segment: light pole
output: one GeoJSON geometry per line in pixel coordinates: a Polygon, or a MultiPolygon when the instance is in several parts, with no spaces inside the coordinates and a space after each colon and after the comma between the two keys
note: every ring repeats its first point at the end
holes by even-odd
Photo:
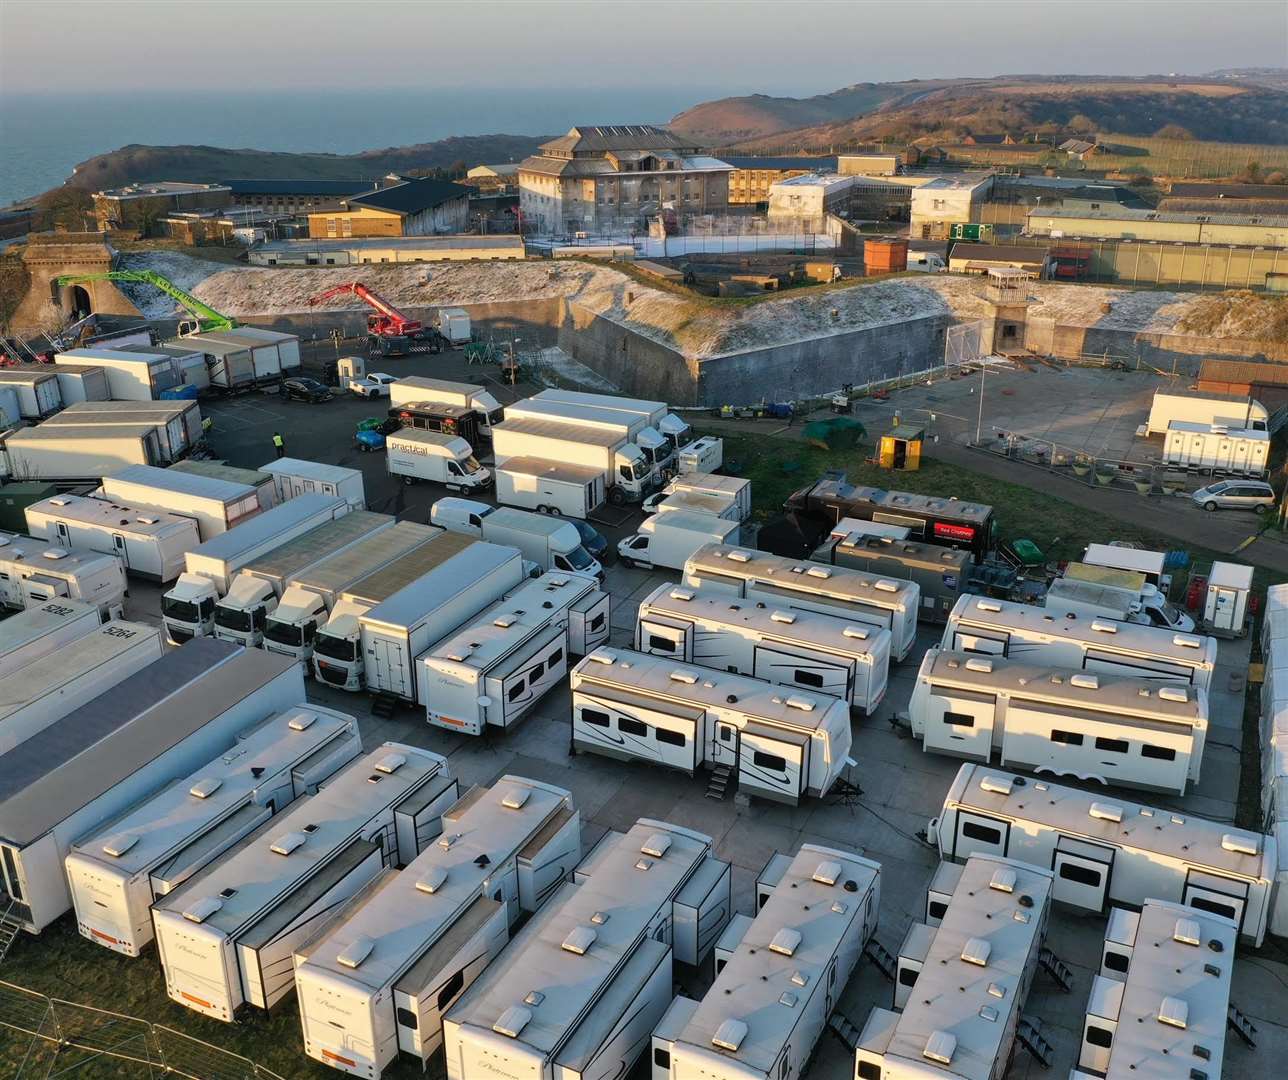
{"type": "Polygon", "coordinates": [[[976,445],[980,446],[980,441],[982,426],[982,415],[984,395],[984,383],[985,369],[984,358],[980,357],[980,367],[981,379],[979,391],[978,412],[977,418],[976,445]]]}

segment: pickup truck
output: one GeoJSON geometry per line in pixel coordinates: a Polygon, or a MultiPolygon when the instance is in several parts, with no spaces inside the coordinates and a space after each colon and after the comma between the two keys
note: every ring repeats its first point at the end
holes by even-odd
{"type": "Polygon", "coordinates": [[[394,376],[377,372],[367,374],[358,378],[354,378],[348,381],[347,389],[357,395],[368,398],[389,397],[391,384],[396,381],[394,376]]]}

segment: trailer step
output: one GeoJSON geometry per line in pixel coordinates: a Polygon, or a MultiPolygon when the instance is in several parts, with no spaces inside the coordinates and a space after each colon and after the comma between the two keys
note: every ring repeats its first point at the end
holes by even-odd
{"type": "Polygon", "coordinates": [[[1050,1068],[1053,1053],[1053,1048],[1040,1031],[1040,1023],[1037,1018],[1022,1013],[1017,1023],[1016,1036],[1019,1041],[1043,1068],[1050,1068]]]}
{"type": "Polygon", "coordinates": [[[869,940],[864,952],[885,978],[890,982],[894,982],[896,977],[896,958],[874,937],[869,940]]]}
{"type": "Polygon", "coordinates": [[[705,794],[707,798],[723,801],[727,794],[732,775],[732,767],[726,764],[719,764],[712,771],[705,794]]]}
{"type": "Polygon", "coordinates": [[[1255,1038],[1258,1029],[1236,1005],[1230,1004],[1227,1010],[1227,1025],[1250,1049],[1256,1049],[1257,1044],[1255,1038]]]}
{"type": "Polygon", "coordinates": [[[381,692],[374,697],[371,707],[371,714],[382,719],[391,719],[395,716],[400,702],[396,695],[381,692]]]}
{"type": "Polygon", "coordinates": [[[861,1032],[841,1011],[835,1010],[828,1019],[828,1030],[852,1053],[857,1049],[861,1036],[861,1032]]]}
{"type": "Polygon", "coordinates": [[[0,915],[0,963],[4,960],[14,941],[22,929],[22,925],[13,915],[16,901],[11,900],[0,915]]]}
{"type": "Polygon", "coordinates": [[[1073,972],[1051,949],[1043,947],[1040,952],[1039,957],[1040,964],[1057,984],[1063,992],[1067,993],[1071,992],[1073,981],[1073,972]]]}

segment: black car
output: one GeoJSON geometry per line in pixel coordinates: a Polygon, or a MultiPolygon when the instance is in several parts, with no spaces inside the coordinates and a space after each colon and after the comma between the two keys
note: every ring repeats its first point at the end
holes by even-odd
{"type": "Polygon", "coordinates": [[[332,389],[315,379],[307,377],[294,377],[282,381],[279,392],[284,399],[311,403],[315,403],[327,401],[333,398],[332,389]]]}

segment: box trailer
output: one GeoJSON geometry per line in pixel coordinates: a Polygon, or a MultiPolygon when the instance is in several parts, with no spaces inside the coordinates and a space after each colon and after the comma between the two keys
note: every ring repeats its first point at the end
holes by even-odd
{"type": "Polygon", "coordinates": [[[1205,690],[1210,688],[1217,652],[1215,639],[1153,626],[1060,614],[1043,608],[968,594],[962,596],[950,614],[940,645],[946,650],[1000,656],[1068,668],[1191,684],[1205,690]]]}
{"type": "Polygon", "coordinates": [[[712,1077],[736,1076],[745,1080],[776,1080],[803,1075],[840,993],[847,984],[877,927],[881,887],[881,864],[846,851],[806,843],[801,848],[703,997],[676,1032],[653,1031],[650,1080],[708,1080],[712,1077]],[[817,977],[801,979],[804,972],[817,977]]]}
{"type": "Polygon", "coordinates": [[[38,421],[59,411],[63,406],[59,381],[49,368],[42,365],[39,369],[0,369],[0,387],[11,389],[16,394],[21,419],[38,421]]]}
{"type": "Polygon", "coordinates": [[[238,732],[305,698],[300,668],[281,658],[205,639],[171,651],[0,757],[0,873],[14,906],[10,915],[30,932],[38,932],[72,907],[63,863],[72,843],[130,806],[187,773],[219,752],[234,747],[238,732]]]}
{"type": "Polygon", "coordinates": [[[467,343],[472,340],[470,316],[463,308],[439,308],[435,318],[436,327],[442,335],[452,346],[467,343]]]}
{"type": "Polygon", "coordinates": [[[403,1052],[424,1064],[442,1045],[442,1016],[506,945],[511,927],[523,912],[533,913],[571,874],[581,855],[580,818],[570,791],[508,774],[489,788],[473,787],[442,816],[444,839],[429,846],[400,873],[389,872],[370,884],[330,926],[294,954],[295,981],[306,1053],[312,1058],[354,1075],[376,1077],[403,1052]]]}
{"type": "Polygon", "coordinates": [[[930,923],[913,922],[896,961],[895,1007],[902,1012],[873,1008],[861,1033],[855,1054],[854,1080],[922,1080],[930,1076],[967,1080],[1001,1080],[1009,1066],[1019,1035],[1023,1012],[1043,958],[1054,889],[1051,871],[1004,859],[975,856],[962,867],[943,863],[928,892],[927,908],[937,905],[941,913],[930,923]]]}
{"type": "Polygon", "coordinates": [[[355,510],[365,509],[366,504],[363,475],[360,470],[294,458],[284,457],[260,466],[259,471],[273,477],[278,503],[306,494],[320,494],[342,498],[355,510]]]}
{"type": "Polygon", "coordinates": [[[216,602],[214,613],[214,636],[248,646],[261,645],[268,617],[295,576],[321,561],[392,527],[395,522],[393,516],[358,510],[322,523],[249,562],[238,571],[227,593],[216,602]]]}
{"type": "Polygon", "coordinates": [[[96,630],[103,622],[96,604],[67,599],[40,603],[0,621],[0,677],[5,677],[96,630]]]}
{"type": "Polygon", "coordinates": [[[608,501],[616,505],[639,502],[660,485],[655,470],[637,445],[622,436],[619,429],[578,428],[567,423],[528,416],[507,416],[506,420],[493,428],[493,455],[498,468],[502,467],[512,458],[535,459],[569,465],[596,468],[603,479],[608,501]]]}
{"type": "Polygon", "coordinates": [[[1195,423],[1208,426],[1221,425],[1233,428],[1267,431],[1270,416],[1264,405],[1249,396],[1221,394],[1198,391],[1158,391],[1154,394],[1146,426],[1147,435],[1165,435],[1170,425],[1175,422],[1195,423]]]}
{"type": "Polygon", "coordinates": [[[643,507],[646,513],[655,512],[661,503],[671,495],[689,493],[716,497],[735,506],[736,512],[726,515],[735,520],[746,520],[750,515],[752,507],[751,498],[751,481],[742,478],[694,472],[676,476],[663,489],[646,500],[643,507]]]}
{"type": "Polygon", "coordinates": [[[233,746],[109,821],[72,845],[65,864],[79,932],[88,939],[124,955],[137,956],[154,939],[150,907],[301,797],[316,794],[319,787],[362,752],[357,720],[345,713],[302,703],[273,716],[239,736],[233,746]]]}
{"type": "Polygon", "coordinates": [[[1094,973],[1080,1040],[1078,1069],[1116,1080],[1132,1075],[1223,1075],[1223,1054],[1228,1025],[1233,1025],[1230,998],[1237,935],[1235,926],[1222,916],[1172,903],[1148,899],[1139,913],[1116,908],[1111,912],[1098,975],[1094,973]]]}
{"type": "Polygon", "coordinates": [[[871,715],[883,699],[888,683],[891,642],[889,631],[866,624],[845,624],[826,614],[739,603],[725,593],[704,593],[687,587],[663,584],[640,602],[633,643],[637,650],[706,668],[752,676],[780,686],[816,691],[838,697],[865,715],[871,715]]]}
{"type": "Polygon", "coordinates": [[[511,457],[494,470],[497,500],[501,503],[544,513],[555,513],[584,520],[605,501],[605,484],[603,471],[594,467],[565,464],[532,457],[511,457]]]}
{"type": "Polygon", "coordinates": [[[10,479],[33,481],[40,480],[64,483],[89,483],[131,467],[146,467],[167,464],[167,459],[155,423],[142,423],[135,425],[37,427],[8,432],[0,440],[10,479]]]}
{"type": "Polygon", "coordinates": [[[248,1007],[269,1010],[294,990],[292,954],[332,918],[337,909],[388,866],[405,866],[440,833],[440,817],[458,795],[445,758],[425,750],[390,741],[348,764],[313,795],[302,796],[261,826],[235,850],[189,877],[182,885],[158,899],[152,907],[153,931],[170,999],[213,1019],[231,1023],[248,1007]]]}
{"type": "Polygon", "coordinates": [[[554,388],[539,391],[531,400],[553,402],[614,411],[643,418],[650,427],[662,435],[669,444],[665,460],[665,467],[674,468],[674,460],[680,446],[688,443],[692,436],[691,426],[679,415],[672,413],[664,402],[554,388]]]}
{"type": "Polygon", "coordinates": [[[243,325],[236,328],[234,332],[237,338],[252,342],[257,364],[261,363],[260,356],[262,352],[275,352],[281,373],[285,378],[297,373],[302,365],[300,350],[300,338],[296,335],[274,331],[252,326],[243,325]]]}
{"type": "Polygon", "coordinates": [[[209,389],[210,381],[206,355],[198,349],[188,348],[176,342],[157,345],[132,343],[129,348],[131,352],[171,358],[174,364],[178,382],[175,386],[159,392],[163,395],[172,395],[182,393],[186,387],[193,387],[200,393],[209,389]]]}
{"type": "Polygon", "coordinates": [[[786,558],[759,551],[715,543],[698,549],[684,564],[684,585],[709,593],[721,593],[788,610],[815,612],[853,623],[875,626],[890,631],[892,663],[906,659],[915,643],[920,594],[916,582],[874,575],[846,568],[822,566],[811,561],[786,558]]]}
{"type": "Polygon", "coordinates": [[[417,703],[417,658],[464,622],[518,586],[524,579],[523,559],[517,549],[486,543],[476,543],[358,617],[365,685],[370,691],[417,703]]]}
{"type": "Polygon", "coordinates": [[[127,401],[110,401],[88,402],[69,406],[44,422],[46,426],[127,426],[149,423],[156,427],[163,451],[169,460],[176,461],[190,454],[205,438],[200,407],[195,400],[163,400],[149,402],[127,401]]]}
{"type": "Polygon", "coordinates": [[[416,428],[405,428],[385,436],[386,464],[389,475],[400,477],[407,486],[421,480],[439,483],[451,490],[463,493],[484,490],[492,485],[492,472],[478,463],[469,443],[464,438],[416,428]]]}
{"type": "Polygon", "coordinates": [[[730,917],[728,864],[712,858],[710,837],[673,825],[643,818],[606,848],[582,884],[565,883],[519,933],[498,963],[489,966],[450,1009],[442,1024],[448,1080],[477,1080],[494,1074],[586,1080],[629,1074],[673,996],[673,961],[695,964],[704,958],[730,917]]]}
{"type": "Polygon", "coordinates": [[[16,427],[23,426],[23,419],[18,392],[13,386],[0,384],[0,430],[6,430],[16,427]]]}
{"type": "Polygon", "coordinates": [[[932,648],[925,654],[908,707],[910,728],[925,750],[1047,775],[1182,795],[1199,780],[1209,721],[1208,692],[1194,686],[1162,684],[1153,679],[1078,671],[1030,661],[978,656],[932,648]]]}
{"type": "Polygon", "coordinates": [[[1268,431],[1232,428],[1179,421],[1172,421],[1164,436],[1163,464],[1170,468],[1212,474],[1259,478],[1265,475],[1269,462],[1270,436],[1268,431]]]}
{"type": "Polygon", "coordinates": [[[220,461],[186,459],[175,463],[169,467],[172,472],[198,475],[224,481],[247,485],[255,489],[261,509],[267,510],[278,504],[278,500],[275,477],[263,471],[232,466],[220,461]]]}
{"type": "Polygon", "coordinates": [[[133,466],[102,477],[101,495],[130,505],[158,509],[190,517],[197,521],[203,543],[229,530],[263,510],[256,490],[250,486],[198,475],[145,466],[133,466]]]}
{"type": "Polygon", "coordinates": [[[627,761],[641,760],[694,775],[700,767],[732,777],[744,793],[796,806],[804,796],[825,796],[848,764],[851,735],[848,705],[837,698],[819,693],[789,692],[759,679],[707,669],[628,650],[599,648],[577,664],[571,675],[573,748],[627,761]]]}
{"type": "Polygon", "coordinates": [[[680,476],[696,474],[712,475],[723,466],[723,439],[715,436],[704,436],[681,446],[677,454],[677,471],[680,476]]]}
{"type": "Polygon", "coordinates": [[[406,376],[400,378],[390,385],[390,406],[395,407],[412,402],[434,401],[471,408],[478,416],[478,426],[480,434],[490,441],[492,426],[504,420],[504,410],[495,397],[482,386],[472,384],[418,376],[406,376]]]}
{"type": "Polygon", "coordinates": [[[503,729],[518,723],[547,691],[567,677],[569,655],[582,656],[607,641],[610,628],[610,597],[590,578],[550,571],[535,580],[527,582],[452,635],[445,638],[417,660],[418,700],[425,705],[428,723],[472,735],[482,734],[489,725],[503,729]]]}
{"type": "Polygon", "coordinates": [[[222,340],[210,334],[196,334],[163,342],[163,347],[167,349],[200,349],[203,355],[210,389],[218,393],[229,394],[245,392],[251,390],[256,386],[257,372],[249,341],[242,339],[222,340]]]}
{"type": "Polygon", "coordinates": [[[920,600],[919,621],[927,623],[944,623],[960,596],[968,589],[974,560],[970,552],[911,541],[850,532],[842,536],[831,536],[810,555],[811,561],[857,570],[884,578],[908,580],[918,585],[920,600]]]}
{"type": "Polygon", "coordinates": [[[119,558],[92,552],[69,550],[59,545],[25,535],[0,533],[0,606],[20,610],[58,599],[78,600],[95,605],[103,620],[123,617],[123,601],[126,589],[125,571],[119,558]]]}
{"type": "Polygon", "coordinates": [[[278,383],[283,377],[284,358],[288,374],[294,374],[299,366],[298,338],[246,327],[228,330],[203,332],[186,336],[168,344],[182,344],[191,348],[200,348],[212,358],[209,365],[212,386],[225,390],[247,389],[251,386],[278,383]]]}
{"type": "Polygon", "coordinates": [[[325,623],[343,591],[363,579],[413,552],[440,534],[442,530],[403,520],[294,575],[273,611],[268,615],[263,633],[265,649],[309,663],[313,654],[313,641],[318,627],[325,623]]]}
{"type": "Polygon", "coordinates": [[[185,568],[173,587],[162,596],[162,615],[169,638],[174,644],[213,632],[213,616],[216,602],[230,590],[234,576],[242,567],[302,534],[349,512],[348,504],[341,499],[322,495],[309,495],[297,498],[256,516],[190,550],[185,557],[185,568]]]}
{"type": "Polygon", "coordinates": [[[512,403],[507,409],[507,416],[513,419],[554,422],[576,431],[592,430],[601,434],[614,433],[622,443],[629,443],[639,448],[659,481],[663,471],[670,467],[674,459],[675,448],[655,426],[649,412],[601,406],[597,404],[563,401],[548,397],[549,391],[544,391],[538,395],[512,403]]]}
{"type": "Polygon", "coordinates": [[[171,581],[182,572],[186,553],[200,544],[198,526],[192,519],[152,509],[142,510],[109,500],[68,494],[56,496],[30,506],[25,510],[29,534],[67,547],[113,555],[120,557],[126,573],[163,582],[171,581]]]}
{"type": "Polygon", "coordinates": [[[128,349],[92,347],[75,349],[55,354],[54,365],[94,365],[104,371],[112,400],[123,401],[157,401],[161,392],[179,386],[181,381],[173,356],[148,352],[135,352],[128,349]]]}
{"type": "Polygon", "coordinates": [[[139,623],[114,620],[104,625],[99,625],[93,608],[95,627],[60,650],[34,660],[0,678],[0,755],[10,750],[161,656],[161,636],[155,628],[139,623]]]}
{"type": "Polygon", "coordinates": [[[1053,868],[1056,876],[1054,898],[1084,910],[1103,914],[1109,904],[1138,907],[1149,897],[1187,904],[1234,919],[1244,939],[1257,947],[1264,937],[1276,887],[1277,851],[1274,838],[1187,814],[1146,806],[1004,772],[984,765],[963,764],[946,794],[940,814],[929,823],[927,835],[945,859],[960,861],[975,853],[993,854],[1053,868]]]}
{"type": "Polygon", "coordinates": [[[680,571],[698,550],[709,545],[737,545],[740,540],[740,523],[704,514],[677,510],[648,517],[640,524],[638,532],[620,541],[617,546],[618,557],[624,566],[651,569],[662,567],[680,571]]]}
{"type": "Polygon", "coordinates": [[[65,406],[90,402],[104,402],[112,399],[107,372],[103,367],[62,361],[56,357],[53,371],[58,381],[60,396],[65,406]]]}

